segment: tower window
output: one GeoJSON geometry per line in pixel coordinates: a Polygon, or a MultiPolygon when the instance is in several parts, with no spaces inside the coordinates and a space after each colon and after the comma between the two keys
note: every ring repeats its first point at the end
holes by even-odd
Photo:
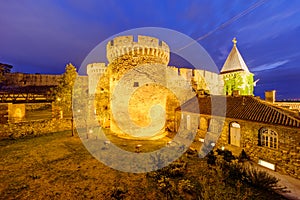
{"type": "Polygon", "coordinates": [[[134,82],[133,87],[139,87],[139,82],[134,82]]]}

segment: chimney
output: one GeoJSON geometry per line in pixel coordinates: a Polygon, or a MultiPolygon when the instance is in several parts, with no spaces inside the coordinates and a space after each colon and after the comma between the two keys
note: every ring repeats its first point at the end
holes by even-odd
{"type": "Polygon", "coordinates": [[[199,89],[201,90],[198,90],[198,95],[200,96],[204,96],[205,95],[205,91],[203,89],[199,89]]]}
{"type": "Polygon", "coordinates": [[[271,103],[275,103],[276,100],[275,95],[276,97],[275,93],[276,95],[276,90],[272,90],[268,91],[265,91],[265,99],[266,101],[271,103]]]}
{"type": "Polygon", "coordinates": [[[232,96],[237,97],[240,95],[240,91],[238,90],[233,90],[232,95],[232,96]]]}

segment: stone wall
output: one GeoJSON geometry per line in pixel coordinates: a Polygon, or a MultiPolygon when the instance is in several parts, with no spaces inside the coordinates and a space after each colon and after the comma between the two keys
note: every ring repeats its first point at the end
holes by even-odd
{"type": "Polygon", "coordinates": [[[43,135],[49,133],[57,132],[71,129],[71,119],[49,119],[45,120],[38,120],[25,122],[13,123],[1,124],[0,135],[0,139],[9,138],[20,138],[28,136],[38,136],[43,135]]]}
{"type": "Polygon", "coordinates": [[[25,106],[26,113],[28,111],[43,110],[47,109],[51,109],[52,104],[50,103],[26,103],[25,106]]]}
{"type": "Polygon", "coordinates": [[[10,73],[6,74],[6,79],[4,83],[4,84],[8,86],[57,86],[62,76],[62,75],[42,74],[30,74],[20,73],[16,72],[18,73],[10,73]]]}
{"type": "MultiPolygon", "coordinates": [[[[237,157],[243,148],[248,156],[249,155],[251,160],[258,164],[258,160],[263,160],[267,162],[271,163],[275,165],[275,170],[283,174],[287,174],[296,178],[300,179],[300,130],[296,128],[292,128],[288,127],[275,125],[271,124],[265,124],[261,123],[242,120],[232,119],[226,118],[224,124],[219,124],[222,126],[222,130],[221,134],[216,143],[215,148],[221,148],[223,147],[233,152],[237,157]],[[271,129],[278,134],[278,148],[272,148],[259,145],[259,133],[262,128],[266,128],[271,129]],[[230,130],[230,125],[233,121],[240,125],[240,147],[230,144],[230,130]]],[[[197,133],[195,141],[199,141],[199,139],[204,139],[208,133],[211,135],[214,132],[209,132],[207,131],[209,127],[209,123],[211,119],[211,116],[201,115],[199,120],[200,125],[197,133]]],[[[183,113],[183,119],[188,115],[199,118],[195,114],[187,113],[183,113]]],[[[181,113],[177,111],[176,119],[177,117],[177,124],[180,119],[181,113]]],[[[196,120],[191,120],[191,126],[196,126],[199,124],[194,121],[196,120]]],[[[183,123],[187,122],[184,119],[183,123]]],[[[204,141],[205,144],[208,141],[204,141]]],[[[214,135],[218,135],[217,133],[214,135]]]]}

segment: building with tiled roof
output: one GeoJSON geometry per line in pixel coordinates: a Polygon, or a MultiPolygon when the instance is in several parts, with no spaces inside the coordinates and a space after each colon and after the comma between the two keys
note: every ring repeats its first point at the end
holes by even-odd
{"type": "Polygon", "coordinates": [[[212,149],[213,147],[230,150],[238,156],[243,149],[252,161],[279,172],[293,176],[300,179],[300,116],[298,112],[293,112],[252,96],[199,96],[191,99],[182,105],[176,111],[176,116],[175,123],[178,131],[179,126],[185,130],[189,131],[197,131],[196,140],[198,144],[200,154],[207,154],[207,149],[212,149]]]}
{"type": "Polygon", "coordinates": [[[190,99],[176,109],[174,127],[177,132],[183,130],[183,136],[188,135],[192,132],[197,132],[196,137],[193,144],[198,148],[199,154],[205,156],[208,152],[214,148],[226,149],[230,150],[238,156],[243,149],[251,160],[261,165],[271,169],[300,179],[300,112],[275,105],[275,91],[270,91],[266,92],[266,101],[253,96],[253,75],[249,70],[238,50],[236,46],[236,40],[234,39],[232,49],[222,68],[220,75],[223,76],[224,84],[224,95],[208,95],[200,94],[190,99]]]}
{"type": "Polygon", "coordinates": [[[200,97],[195,97],[191,99],[181,106],[181,110],[185,112],[198,113],[207,115],[211,115],[212,99],[213,99],[217,102],[223,101],[226,102],[226,113],[225,117],[227,118],[244,120],[263,123],[269,124],[273,124],[291,127],[300,128],[300,116],[298,113],[290,111],[266,102],[256,97],[250,96],[214,96],[215,97],[207,96],[200,97]],[[199,106],[199,110],[194,108],[199,106]]]}

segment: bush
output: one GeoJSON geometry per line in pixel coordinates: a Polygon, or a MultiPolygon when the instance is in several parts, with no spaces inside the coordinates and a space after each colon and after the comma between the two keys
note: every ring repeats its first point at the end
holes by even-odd
{"type": "Polygon", "coordinates": [[[211,165],[215,165],[216,163],[216,156],[215,156],[213,151],[210,151],[207,156],[207,164],[211,165]]]}
{"type": "Polygon", "coordinates": [[[180,180],[178,184],[178,190],[181,192],[185,192],[191,194],[193,194],[195,190],[195,186],[192,184],[190,180],[186,179],[182,180],[180,180]]]}
{"type": "Polygon", "coordinates": [[[111,197],[111,199],[121,200],[125,198],[127,191],[128,190],[123,187],[120,186],[116,187],[115,185],[112,189],[110,197],[111,197]]]}
{"type": "Polygon", "coordinates": [[[235,184],[236,181],[240,180],[246,184],[255,188],[265,191],[269,191],[288,192],[285,187],[279,186],[278,183],[279,180],[275,177],[269,174],[265,171],[262,171],[258,169],[250,167],[246,167],[243,165],[239,163],[227,163],[225,162],[222,166],[222,170],[227,182],[231,184],[235,184]]]}
{"type": "Polygon", "coordinates": [[[232,152],[228,150],[222,150],[218,149],[216,150],[218,154],[219,155],[223,156],[223,159],[228,162],[232,162],[231,161],[236,159],[235,156],[233,156],[232,152]]]}
{"type": "Polygon", "coordinates": [[[176,161],[165,167],[160,170],[159,169],[159,174],[160,173],[168,177],[173,178],[182,177],[186,171],[187,166],[186,162],[182,161],[176,161]]]}
{"type": "Polygon", "coordinates": [[[243,168],[244,180],[250,185],[257,188],[270,191],[287,192],[286,187],[279,186],[278,183],[279,180],[275,177],[269,174],[265,171],[262,171],[254,168],[244,167],[243,168]]]}

